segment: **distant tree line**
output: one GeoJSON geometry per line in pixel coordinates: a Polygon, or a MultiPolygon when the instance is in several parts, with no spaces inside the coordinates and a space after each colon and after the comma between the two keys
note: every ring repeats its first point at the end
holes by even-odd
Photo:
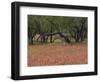
{"type": "Polygon", "coordinates": [[[87,24],[88,22],[87,17],[73,17],[57,16],[40,16],[32,15],[28,15],[28,43],[30,44],[34,44],[35,41],[39,42],[40,40],[40,43],[48,43],[48,39],[50,39],[50,43],[53,43],[56,38],[56,36],[60,36],[59,37],[64,39],[64,42],[69,43],[76,42],[74,43],[85,41],[83,40],[87,39],[87,24]]]}

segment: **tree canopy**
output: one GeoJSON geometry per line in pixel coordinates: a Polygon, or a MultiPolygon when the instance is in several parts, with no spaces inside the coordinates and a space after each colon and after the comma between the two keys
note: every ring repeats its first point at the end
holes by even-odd
{"type": "Polygon", "coordinates": [[[54,39],[59,35],[60,38],[64,38],[65,42],[68,43],[77,42],[81,42],[85,40],[86,38],[87,40],[87,24],[88,22],[87,17],[76,17],[60,16],[44,16],[32,15],[28,15],[28,40],[29,44],[33,44],[35,40],[36,41],[40,41],[41,43],[45,43],[47,42],[48,44],[48,40],[50,37],[50,41],[52,44],[53,40],[54,39]]]}

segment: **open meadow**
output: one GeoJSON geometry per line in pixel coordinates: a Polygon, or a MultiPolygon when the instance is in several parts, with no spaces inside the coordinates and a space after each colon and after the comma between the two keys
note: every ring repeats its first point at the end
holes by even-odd
{"type": "Polygon", "coordinates": [[[71,64],[69,65],[74,64],[85,64],[89,63],[87,61],[88,56],[87,53],[87,45],[85,44],[71,44],[73,45],[69,44],[48,44],[44,45],[30,45],[28,48],[28,66],[43,66],[58,65],[67,65],[71,64]]]}

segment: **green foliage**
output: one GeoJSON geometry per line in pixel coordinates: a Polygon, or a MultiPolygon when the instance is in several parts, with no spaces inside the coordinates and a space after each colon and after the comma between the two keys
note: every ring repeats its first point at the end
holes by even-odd
{"type": "MultiPolygon", "coordinates": [[[[33,35],[32,40],[36,34],[46,33],[50,33],[52,34],[58,32],[64,33],[64,38],[68,40],[67,41],[69,40],[71,42],[80,42],[87,38],[87,18],[85,17],[69,17],[65,16],[67,17],[63,16],[42,16],[32,15],[28,15],[28,30],[29,34],[33,35]]],[[[50,35],[52,39],[52,37],[54,35],[50,35]]],[[[44,39],[46,38],[44,35],[44,39]]],[[[30,35],[29,36],[30,38],[30,35]]],[[[43,38],[43,35],[42,36],[43,38]]]]}

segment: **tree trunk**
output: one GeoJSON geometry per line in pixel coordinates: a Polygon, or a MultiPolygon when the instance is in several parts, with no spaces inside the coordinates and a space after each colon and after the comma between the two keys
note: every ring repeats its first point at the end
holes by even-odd
{"type": "Polygon", "coordinates": [[[51,25],[51,29],[50,34],[51,32],[50,39],[50,43],[52,43],[52,27],[51,25]]]}
{"type": "Polygon", "coordinates": [[[30,38],[28,39],[28,43],[32,45],[33,44],[33,40],[34,39],[30,38]]]}

